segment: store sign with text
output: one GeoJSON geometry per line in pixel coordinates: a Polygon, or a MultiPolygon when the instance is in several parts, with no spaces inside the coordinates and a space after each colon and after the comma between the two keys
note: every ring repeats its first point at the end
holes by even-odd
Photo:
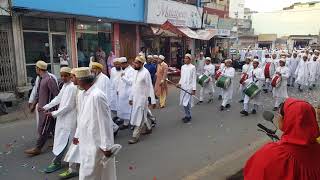
{"type": "Polygon", "coordinates": [[[217,15],[209,14],[206,12],[204,13],[203,22],[203,26],[206,28],[211,28],[216,29],[218,28],[218,24],[219,16],[217,15]]]}
{"type": "Polygon", "coordinates": [[[218,29],[218,31],[217,35],[220,36],[230,36],[230,30],[224,29],[218,29]]]}
{"type": "Polygon", "coordinates": [[[201,28],[201,24],[202,8],[198,8],[195,6],[181,3],[169,0],[168,1],[162,0],[147,0],[146,6],[147,4],[145,16],[146,14],[146,22],[150,24],[158,24],[160,25],[164,23],[168,20],[171,23],[176,26],[184,26],[192,28],[201,28]]]}

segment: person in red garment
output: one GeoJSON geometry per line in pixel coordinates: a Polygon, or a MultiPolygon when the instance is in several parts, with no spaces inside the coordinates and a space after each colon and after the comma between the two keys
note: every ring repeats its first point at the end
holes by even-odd
{"type": "Polygon", "coordinates": [[[255,153],[247,162],[244,169],[244,179],[247,180],[320,180],[320,144],[317,143],[316,138],[319,137],[319,128],[316,119],[316,113],[314,108],[308,103],[302,100],[292,98],[288,98],[281,107],[280,112],[281,116],[279,118],[279,129],[284,132],[280,140],[281,141],[267,144],[255,153]]]}

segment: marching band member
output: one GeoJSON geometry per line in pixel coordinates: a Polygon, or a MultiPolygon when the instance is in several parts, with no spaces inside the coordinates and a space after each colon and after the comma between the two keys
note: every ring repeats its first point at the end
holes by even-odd
{"type": "Polygon", "coordinates": [[[118,91],[119,102],[118,107],[118,117],[125,122],[120,126],[120,130],[123,130],[129,128],[130,116],[132,108],[128,103],[130,94],[132,93],[132,84],[134,80],[134,76],[135,70],[128,63],[126,58],[122,56],[121,60],[121,64],[122,70],[121,77],[119,82],[118,91]]]}
{"type": "Polygon", "coordinates": [[[213,100],[214,88],[213,81],[213,77],[215,73],[215,66],[211,63],[211,59],[210,57],[206,57],[205,59],[204,74],[209,78],[209,82],[204,85],[200,90],[200,103],[203,102],[204,96],[204,94],[209,94],[209,99],[208,103],[212,102],[213,100]]]}
{"type": "MultiPolygon", "coordinates": [[[[76,122],[77,118],[76,113],[76,96],[77,88],[71,81],[71,69],[68,67],[61,67],[60,72],[61,78],[64,84],[59,94],[49,103],[40,109],[43,111],[47,111],[55,106],[59,105],[58,110],[46,113],[46,115],[51,116],[57,118],[55,128],[53,151],[53,153],[55,156],[52,162],[44,171],[46,173],[51,173],[56,171],[62,168],[62,159],[64,155],[68,148],[69,140],[73,139],[76,128],[76,122]]],[[[72,167],[72,163],[70,163],[70,167],[72,167]]]]}
{"type": "Polygon", "coordinates": [[[231,107],[230,103],[232,102],[233,90],[235,73],[235,69],[232,66],[232,61],[231,59],[227,59],[226,61],[225,59],[225,66],[226,66],[223,70],[221,75],[226,77],[231,78],[231,83],[229,87],[225,89],[222,89],[222,101],[223,99],[221,106],[220,105],[220,109],[222,112],[225,108],[229,108],[231,107]]]}
{"type": "Polygon", "coordinates": [[[195,65],[196,69],[198,75],[202,75],[204,72],[205,61],[204,54],[205,53],[201,52],[200,53],[199,59],[198,57],[195,61],[195,65]]]}
{"type": "MultiPolygon", "coordinates": [[[[225,60],[221,60],[223,61],[221,62],[219,67],[219,71],[222,72],[225,67],[225,60]]],[[[222,88],[218,88],[219,97],[217,98],[220,100],[222,100],[222,88]]]]}
{"type": "Polygon", "coordinates": [[[79,180],[96,180],[101,179],[112,180],[116,180],[116,176],[115,161],[114,157],[110,159],[106,166],[101,163],[101,160],[105,157],[109,158],[112,154],[111,149],[114,144],[113,123],[111,116],[111,112],[109,107],[107,98],[105,93],[101,91],[98,87],[94,85],[94,76],[90,73],[90,69],[86,67],[77,68],[76,75],[80,88],[84,89],[83,93],[81,93],[81,107],[78,115],[80,120],[76,132],[75,137],[79,137],[77,141],[75,139],[74,144],[79,144],[80,158],[79,180]]]}
{"type": "MultiPolygon", "coordinates": [[[[181,68],[181,77],[178,84],[177,83],[177,87],[182,87],[180,88],[184,89],[193,95],[195,95],[196,89],[196,70],[195,66],[191,64],[192,58],[191,54],[186,54],[184,59],[184,63],[185,63],[181,68]]],[[[185,123],[187,123],[191,121],[192,117],[191,112],[191,108],[193,105],[193,99],[191,95],[181,90],[180,93],[180,105],[184,107],[185,115],[185,117],[181,120],[185,123]]]]}
{"type": "MultiPolygon", "coordinates": [[[[246,57],[245,62],[245,63],[242,67],[242,74],[249,74],[247,73],[251,72],[252,68],[251,63],[250,65],[251,59],[251,57],[246,57]]],[[[239,89],[241,94],[241,98],[239,102],[239,103],[243,103],[245,95],[243,92],[244,88],[245,88],[244,85],[240,84],[240,88],[239,89]]]]}
{"type": "Polygon", "coordinates": [[[310,73],[309,80],[309,89],[311,90],[316,87],[316,82],[318,78],[319,70],[320,70],[319,68],[320,64],[318,60],[318,56],[313,56],[313,59],[308,62],[308,68],[310,72],[308,73],[310,73]]]}
{"type": "Polygon", "coordinates": [[[299,57],[298,59],[298,55],[295,51],[292,56],[286,64],[287,64],[290,71],[290,79],[289,77],[288,85],[294,87],[295,79],[296,79],[295,72],[300,61],[299,57]]]}
{"type": "Polygon", "coordinates": [[[279,87],[274,87],[273,90],[273,96],[275,99],[275,105],[273,109],[275,111],[277,111],[278,110],[281,103],[283,103],[286,98],[288,98],[287,87],[287,79],[289,78],[290,72],[289,68],[285,66],[285,59],[280,59],[279,64],[280,65],[276,70],[276,75],[279,75],[281,78],[281,82],[279,87]]]}
{"type": "Polygon", "coordinates": [[[149,134],[152,133],[152,128],[150,123],[148,119],[148,97],[152,98],[151,99],[151,103],[154,109],[156,104],[153,87],[150,74],[148,70],[143,66],[145,59],[142,55],[135,58],[133,65],[135,70],[133,76],[132,89],[131,93],[129,97],[129,103],[132,107],[131,119],[130,122],[134,127],[133,136],[132,134],[132,139],[127,142],[130,144],[136,144],[139,140],[140,134],[149,134]],[[146,128],[145,133],[141,133],[144,128],[146,128]]]}
{"type": "Polygon", "coordinates": [[[115,67],[112,67],[110,73],[111,93],[111,99],[110,108],[113,116],[113,121],[116,121],[118,118],[117,114],[118,110],[118,105],[119,101],[118,96],[118,89],[119,83],[121,76],[122,71],[121,66],[121,59],[119,58],[115,58],[113,61],[113,66],[115,67]]]}
{"type": "MultiPolygon", "coordinates": [[[[111,101],[111,84],[109,78],[103,73],[103,69],[104,69],[103,65],[97,62],[92,62],[91,65],[91,72],[96,76],[94,84],[99,89],[106,95],[109,107],[110,107],[111,101]]],[[[119,128],[119,127],[117,124],[113,123],[114,136],[115,135],[117,135],[119,128]]]]}
{"type": "MultiPolygon", "coordinates": [[[[248,78],[245,82],[245,84],[248,84],[252,82],[261,90],[265,79],[263,70],[260,68],[259,67],[259,61],[258,59],[254,59],[253,62],[253,68],[249,70],[248,74],[248,78]]],[[[249,114],[248,112],[249,110],[249,102],[253,104],[253,108],[251,112],[252,114],[256,114],[256,112],[258,108],[259,105],[261,105],[260,98],[260,92],[253,97],[250,99],[251,98],[247,95],[245,95],[244,100],[244,107],[242,111],[240,113],[246,116],[250,115],[249,114]]]]}
{"type": "Polygon", "coordinates": [[[160,55],[158,59],[158,62],[156,74],[155,92],[156,95],[159,99],[160,104],[160,108],[164,108],[166,104],[166,99],[168,91],[167,82],[166,82],[168,70],[168,65],[164,62],[165,58],[163,55],[160,55]]]}
{"type": "Polygon", "coordinates": [[[310,72],[308,66],[308,56],[307,54],[303,54],[302,59],[299,63],[299,66],[298,64],[295,74],[297,78],[296,81],[297,85],[298,83],[298,88],[300,92],[302,92],[304,88],[308,86],[308,80],[310,72]]]}
{"type": "Polygon", "coordinates": [[[275,66],[275,68],[279,67],[279,59],[277,58],[277,54],[275,51],[272,55],[272,61],[275,66]]]}
{"type": "MultiPolygon", "coordinates": [[[[273,75],[274,74],[270,74],[270,77],[266,77],[265,75],[265,77],[264,92],[267,93],[272,90],[271,83],[271,79],[273,75]]],[[[271,63],[270,68],[275,67],[274,63],[273,58],[268,58],[270,57],[268,53],[266,56],[268,57],[266,58],[263,66],[263,70],[266,71],[266,65],[269,63],[271,63]]],[[[277,55],[275,54],[273,54],[273,57],[277,55]]],[[[271,73],[270,69],[269,72],[271,73]]]]}

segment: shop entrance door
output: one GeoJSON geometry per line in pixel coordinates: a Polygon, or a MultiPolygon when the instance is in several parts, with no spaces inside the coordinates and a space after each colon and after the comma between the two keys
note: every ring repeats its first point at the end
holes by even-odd
{"type": "MultiPolygon", "coordinates": [[[[58,55],[61,50],[62,47],[67,48],[66,38],[66,34],[64,33],[50,33],[49,38],[50,43],[48,44],[51,44],[50,49],[50,57],[52,65],[52,73],[56,75],[58,77],[60,77],[60,59],[58,55]]],[[[70,65],[71,61],[70,63],[69,61],[69,67],[70,65]]]]}

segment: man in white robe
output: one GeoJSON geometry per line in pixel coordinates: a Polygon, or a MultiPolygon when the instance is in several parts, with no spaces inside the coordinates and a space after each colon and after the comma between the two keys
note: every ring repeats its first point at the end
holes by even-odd
{"type": "MultiPolygon", "coordinates": [[[[68,179],[78,175],[78,170],[76,169],[80,163],[80,158],[79,145],[77,145],[73,143],[72,142],[65,156],[64,161],[69,163],[69,168],[59,174],[60,179],[68,179]]],[[[75,103],[76,113],[76,127],[80,124],[80,120],[78,115],[80,111],[81,100],[80,98],[83,91],[84,90],[80,90],[75,74],[77,68],[73,68],[71,71],[71,80],[75,86],[77,86],[75,103]]],[[[77,137],[73,137],[72,141],[74,141],[78,142],[77,137]]]]}
{"type": "Polygon", "coordinates": [[[198,76],[203,74],[204,72],[205,60],[203,51],[202,53],[201,51],[199,57],[195,60],[195,64],[197,73],[198,76]]]}
{"type": "MultiPolygon", "coordinates": [[[[265,79],[263,70],[259,67],[259,60],[255,59],[253,61],[253,68],[249,70],[248,74],[248,78],[245,82],[245,83],[243,84],[248,85],[253,82],[259,89],[260,90],[261,90],[265,79]]],[[[249,103],[253,104],[253,108],[251,112],[252,114],[256,114],[257,109],[258,111],[258,106],[261,105],[261,94],[259,91],[259,93],[252,97],[251,98],[247,95],[245,95],[244,100],[244,107],[242,111],[240,113],[246,116],[250,115],[249,114],[249,103]]]]}
{"type": "Polygon", "coordinates": [[[233,93],[234,85],[235,69],[232,66],[232,60],[230,59],[226,59],[225,62],[226,67],[224,68],[222,72],[222,76],[223,76],[227,77],[231,79],[231,81],[230,85],[226,89],[222,89],[222,103],[220,107],[221,112],[222,111],[226,108],[230,108],[231,107],[230,103],[232,102],[233,93]]]}
{"type": "Polygon", "coordinates": [[[111,150],[114,144],[113,127],[113,122],[111,117],[111,113],[105,93],[94,85],[94,76],[92,76],[89,68],[84,67],[76,69],[76,76],[79,85],[84,91],[81,95],[81,107],[78,115],[80,120],[80,122],[77,128],[75,137],[79,138],[73,142],[79,145],[80,155],[80,161],[79,180],[116,180],[115,157],[111,157],[112,153],[111,150]],[[102,162],[104,158],[111,158],[105,166],[102,162]]]}
{"type": "Polygon", "coordinates": [[[125,57],[122,57],[121,60],[122,73],[119,81],[118,90],[117,89],[119,99],[118,110],[118,116],[123,122],[124,123],[120,126],[120,130],[128,129],[129,125],[132,108],[128,103],[130,94],[131,94],[132,88],[132,84],[134,80],[134,76],[135,70],[130,66],[125,57]]]}
{"type": "Polygon", "coordinates": [[[195,95],[196,89],[196,70],[195,66],[191,64],[192,58],[191,54],[186,54],[184,59],[184,63],[185,63],[181,68],[181,75],[178,85],[177,83],[177,87],[179,87],[187,91],[188,93],[182,90],[180,92],[180,105],[184,107],[185,117],[181,120],[185,123],[186,123],[190,122],[192,118],[191,109],[193,105],[193,97],[189,94],[195,95]]]}
{"type": "Polygon", "coordinates": [[[290,77],[288,81],[288,85],[294,87],[294,85],[296,77],[295,72],[300,61],[299,57],[298,59],[298,55],[295,51],[292,56],[287,62],[286,64],[290,71],[290,77]]]}
{"type": "MultiPolygon", "coordinates": [[[[225,60],[222,60],[221,64],[220,62],[219,70],[218,71],[222,72],[222,71],[225,67],[225,60]]],[[[218,95],[218,100],[222,100],[222,91],[223,89],[222,88],[218,88],[218,92],[219,96],[218,95]]]]}
{"type": "MultiPolygon", "coordinates": [[[[250,71],[251,73],[251,71],[253,67],[251,65],[251,57],[247,57],[245,61],[245,63],[242,67],[242,74],[248,74],[250,71]]],[[[243,84],[240,84],[239,90],[240,90],[241,97],[239,98],[241,98],[239,102],[239,103],[243,103],[244,101],[245,93],[244,95],[243,91],[245,87],[243,84]]]]}
{"type": "MultiPolygon", "coordinates": [[[[103,92],[106,96],[108,101],[108,105],[112,104],[111,103],[111,84],[109,78],[102,72],[103,68],[103,65],[99,63],[95,62],[92,62],[91,65],[91,72],[96,76],[94,85],[103,92]]],[[[119,128],[119,127],[117,124],[113,123],[113,125],[114,135],[116,136],[118,132],[119,128]]]]}
{"type": "Polygon", "coordinates": [[[135,58],[133,65],[135,70],[133,75],[132,90],[130,95],[128,103],[132,106],[132,110],[130,123],[134,126],[133,134],[132,139],[127,142],[130,144],[134,144],[138,142],[141,134],[145,135],[152,133],[152,128],[147,116],[148,112],[148,97],[150,97],[154,109],[156,104],[153,86],[150,73],[147,69],[143,66],[146,60],[145,60],[144,56],[139,56],[135,58]],[[144,133],[142,131],[146,128],[144,133]]]}
{"type": "Polygon", "coordinates": [[[308,68],[310,72],[309,79],[309,89],[311,90],[316,87],[316,81],[318,80],[319,68],[320,65],[319,64],[318,57],[317,56],[313,56],[313,59],[308,62],[308,68]]]}
{"type": "MultiPolygon", "coordinates": [[[[264,92],[267,93],[270,91],[272,91],[271,82],[271,78],[272,78],[274,74],[273,74],[276,68],[275,68],[276,66],[273,58],[269,58],[269,54],[268,56],[265,60],[264,64],[263,65],[263,71],[266,71],[266,66],[269,62],[270,64],[271,62],[269,71],[270,77],[270,78],[266,76],[266,73],[265,76],[265,81],[264,88],[264,92]]],[[[276,54],[273,54],[273,57],[276,57],[276,54]]]]}
{"type": "Polygon", "coordinates": [[[290,73],[290,72],[289,68],[285,66],[286,60],[284,59],[280,59],[279,64],[280,66],[276,69],[276,73],[275,74],[279,75],[281,78],[281,83],[279,87],[274,87],[273,90],[273,96],[275,99],[275,105],[273,110],[276,111],[279,109],[280,104],[284,102],[287,97],[288,99],[287,86],[287,81],[289,77],[290,73]]]}
{"type": "Polygon", "coordinates": [[[114,66],[114,68],[113,66],[110,73],[111,93],[110,107],[113,117],[113,121],[117,121],[118,119],[117,113],[119,109],[118,105],[119,101],[118,92],[118,88],[122,72],[121,65],[121,59],[119,58],[115,58],[113,62],[114,66]]]}
{"type": "Polygon", "coordinates": [[[297,78],[296,81],[297,85],[298,83],[298,88],[300,92],[302,92],[304,88],[308,87],[309,79],[310,72],[308,64],[308,56],[309,55],[305,54],[302,56],[302,60],[299,62],[299,66],[298,64],[295,74],[297,78]]]}
{"type": "Polygon", "coordinates": [[[210,57],[206,57],[205,60],[204,70],[203,74],[207,76],[209,79],[209,80],[202,88],[201,86],[200,93],[200,103],[202,103],[204,99],[204,96],[208,95],[209,96],[208,100],[208,104],[209,103],[213,101],[214,87],[213,83],[215,71],[215,66],[211,63],[211,59],[210,57]]]}
{"type": "MultiPolygon", "coordinates": [[[[55,131],[54,138],[53,153],[55,157],[52,162],[44,171],[46,173],[51,173],[56,171],[62,168],[62,159],[65,153],[68,148],[69,141],[71,141],[74,135],[76,128],[76,122],[77,118],[75,104],[76,106],[76,97],[77,87],[71,81],[71,69],[67,67],[62,67],[60,71],[61,78],[64,84],[61,90],[57,96],[48,104],[41,108],[42,111],[47,111],[56,106],[59,105],[58,110],[46,113],[46,115],[55,117],[56,119],[55,131]]],[[[68,167],[73,168],[73,171],[76,172],[75,168],[71,162],[68,167]]]]}

